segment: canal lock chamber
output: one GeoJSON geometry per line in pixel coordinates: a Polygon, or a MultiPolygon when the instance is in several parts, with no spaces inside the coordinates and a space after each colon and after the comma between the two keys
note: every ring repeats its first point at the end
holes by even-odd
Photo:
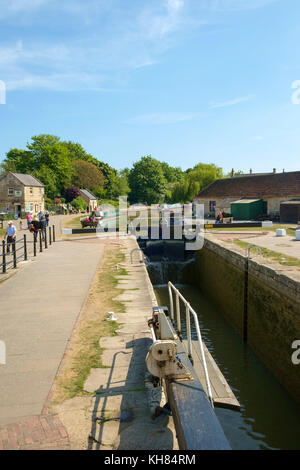
{"type": "MultiPolygon", "coordinates": [[[[237,303],[237,297],[243,305],[244,287],[241,280],[244,275],[243,269],[240,273],[240,286],[232,275],[232,266],[218,256],[214,259],[208,259],[212,252],[216,256],[215,250],[209,251],[206,246],[197,253],[186,252],[184,242],[180,240],[154,241],[139,240],[139,244],[144,254],[146,266],[157,297],[158,305],[169,306],[169,299],[167,286],[168,280],[175,284],[197,313],[203,339],[206,345],[241,405],[241,411],[234,411],[227,409],[215,409],[216,414],[232,448],[237,450],[292,449],[299,449],[300,405],[286,390],[249,344],[245,344],[243,337],[243,319],[239,319],[238,325],[228,314],[228,304],[237,303]],[[228,286],[227,278],[231,278],[231,285],[228,286]],[[221,287],[223,280],[226,287],[221,287]]],[[[196,332],[193,328],[193,339],[196,339],[196,332]]],[[[242,318],[243,308],[238,309],[242,318]]],[[[183,321],[183,335],[185,335],[185,325],[183,321]]],[[[300,370],[296,368],[294,372],[298,374],[300,370]]]]}

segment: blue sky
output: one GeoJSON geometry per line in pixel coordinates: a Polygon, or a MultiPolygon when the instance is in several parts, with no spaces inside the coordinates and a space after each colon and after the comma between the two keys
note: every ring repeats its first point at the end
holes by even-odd
{"type": "Polygon", "coordinates": [[[81,143],[87,151],[119,169],[129,166],[143,155],[149,155],[186,169],[200,162],[215,163],[230,172],[231,168],[255,171],[300,170],[300,105],[293,104],[292,97],[298,91],[291,86],[300,78],[300,0],[0,0],[0,79],[6,86],[6,104],[0,104],[0,160],[11,147],[24,148],[32,135],[49,133],[81,143]]]}

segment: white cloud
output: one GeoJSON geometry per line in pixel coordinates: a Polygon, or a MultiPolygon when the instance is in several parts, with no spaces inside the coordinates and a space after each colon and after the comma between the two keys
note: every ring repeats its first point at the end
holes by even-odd
{"type": "Polygon", "coordinates": [[[211,108],[217,108],[228,107],[239,104],[240,103],[249,101],[253,99],[255,97],[252,95],[250,96],[248,96],[236,98],[229,101],[217,103],[213,103],[211,104],[211,108]]]}

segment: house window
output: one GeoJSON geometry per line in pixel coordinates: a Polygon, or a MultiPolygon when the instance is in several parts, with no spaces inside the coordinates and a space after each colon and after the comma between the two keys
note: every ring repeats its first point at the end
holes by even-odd
{"type": "Polygon", "coordinates": [[[8,188],[8,196],[13,196],[14,194],[14,188],[8,188]]]}
{"type": "Polygon", "coordinates": [[[33,195],[33,189],[34,188],[30,187],[30,195],[33,195]]]}
{"type": "Polygon", "coordinates": [[[30,212],[33,212],[33,208],[34,208],[33,204],[30,204],[30,212]]]}
{"type": "Polygon", "coordinates": [[[216,209],[216,201],[210,201],[209,204],[209,208],[210,212],[214,212],[216,209]]]}

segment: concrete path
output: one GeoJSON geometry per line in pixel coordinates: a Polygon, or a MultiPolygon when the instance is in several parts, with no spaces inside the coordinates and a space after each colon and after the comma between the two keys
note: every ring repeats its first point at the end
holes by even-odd
{"type": "Polygon", "coordinates": [[[250,236],[249,238],[244,237],[243,241],[263,247],[273,251],[281,253],[285,255],[300,259],[300,241],[295,240],[295,237],[287,236],[281,237],[277,237],[274,232],[270,232],[263,236],[254,238],[250,236]]]}
{"type": "Polygon", "coordinates": [[[79,313],[87,294],[96,269],[102,255],[104,243],[98,245],[87,243],[81,244],[70,241],[59,241],[13,277],[0,284],[0,340],[5,341],[7,352],[6,365],[0,365],[0,426],[41,413],[79,313]]]}
{"type": "Polygon", "coordinates": [[[147,370],[145,359],[152,341],[148,321],[152,314],[152,307],[157,305],[157,301],[140,251],[136,250],[138,246],[136,240],[129,237],[116,242],[125,254],[125,261],[119,265],[126,269],[127,275],[118,276],[118,289],[123,290],[115,299],[125,304],[125,312],[115,314],[120,325],[115,337],[101,337],[100,345],[103,349],[102,362],[106,368],[93,368],[83,388],[89,395],[74,398],[52,408],[52,412],[57,414],[67,431],[72,449],[109,450],[167,450],[178,449],[176,434],[172,417],[165,414],[153,419],[156,407],[165,403],[161,387],[153,387],[152,378],[147,370]],[[103,421],[99,417],[109,418],[103,421]],[[132,249],[134,252],[131,259],[132,249]]]}

